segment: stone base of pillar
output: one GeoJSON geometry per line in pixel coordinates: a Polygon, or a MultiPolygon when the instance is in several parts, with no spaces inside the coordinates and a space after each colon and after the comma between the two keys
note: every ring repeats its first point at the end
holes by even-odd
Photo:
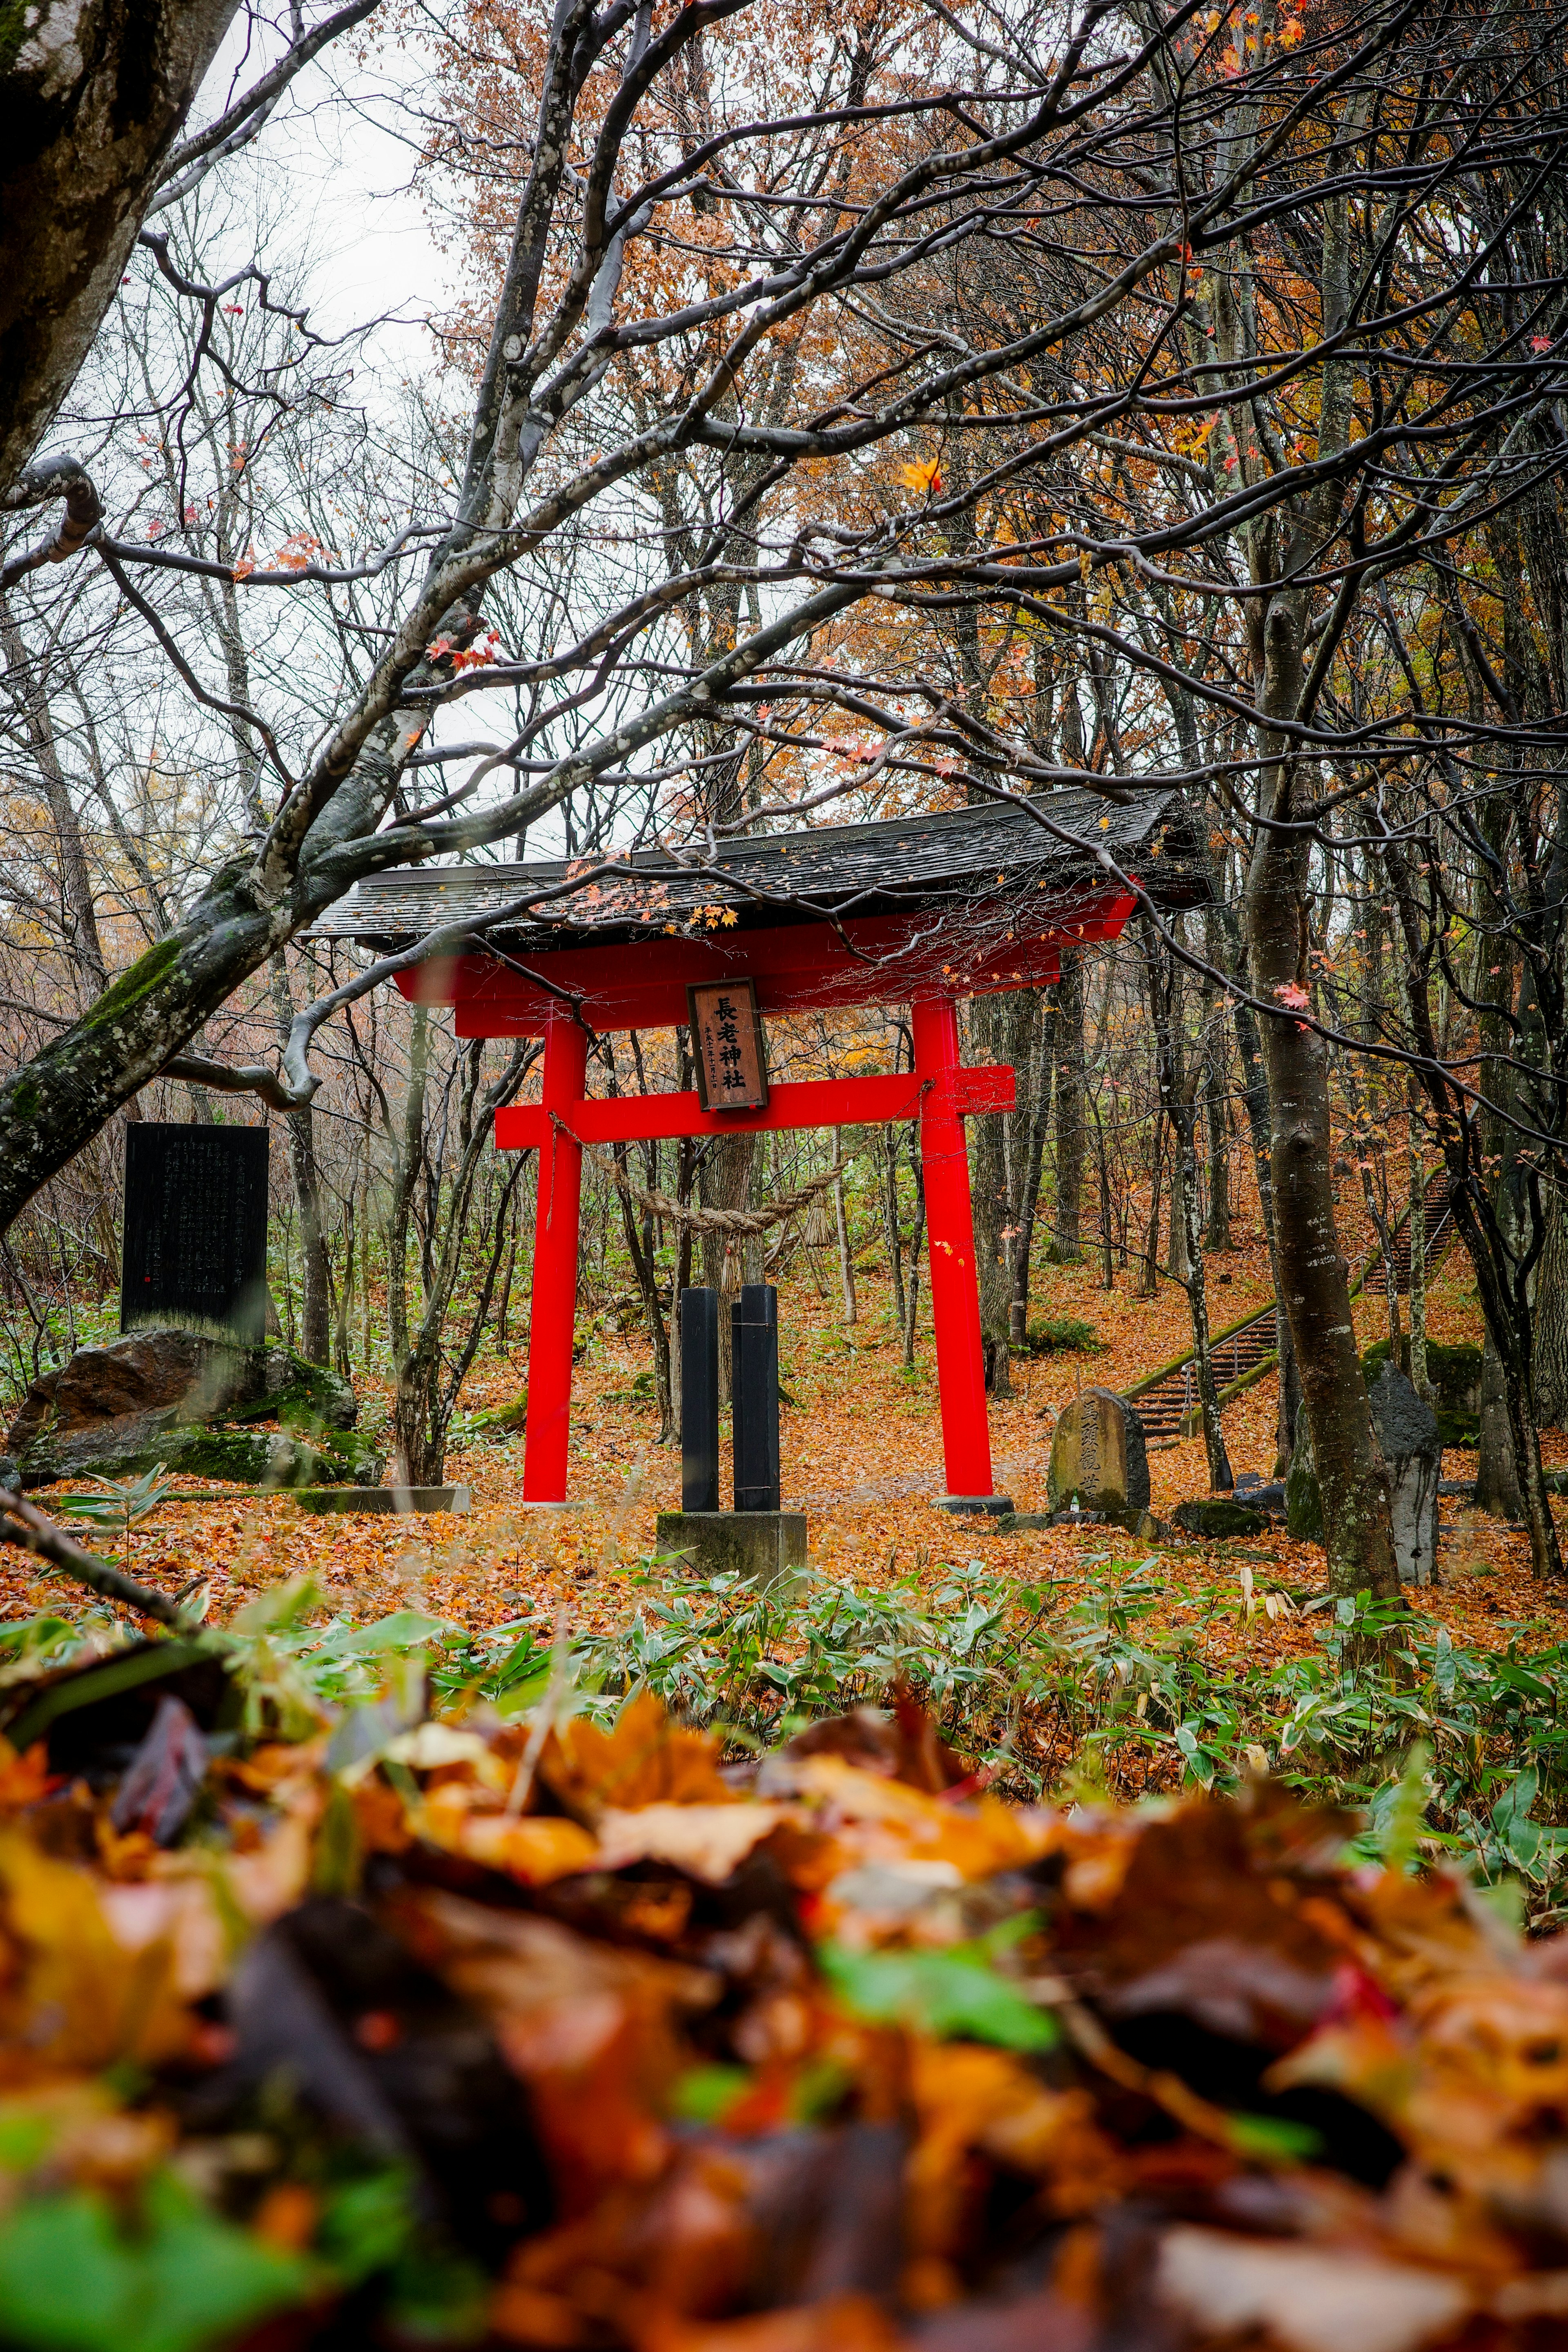
{"type": "Polygon", "coordinates": [[[782,1511],[695,1512],[664,1512],[658,1515],[656,1538],[659,1553],[685,1553],[689,1568],[702,1576],[734,1573],[765,1590],[806,1568],[807,1521],[805,1514],[782,1511]]]}
{"type": "Polygon", "coordinates": [[[971,1496],[945,1495],[932,1497],[933,1507],[955,1515],[1000,1517],[1012,1514],[1015,1507],[1011,1498],[1005,1495],[994,1494],[986,1496],[971,1496]]]}

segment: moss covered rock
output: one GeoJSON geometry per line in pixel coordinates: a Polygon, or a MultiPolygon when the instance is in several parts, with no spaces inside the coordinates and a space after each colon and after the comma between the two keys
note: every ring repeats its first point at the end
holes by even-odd
{"type": "Polygon", "coordinates": [[[170,1468],[242,1484],[378,1483],[384,1466],[374,1448],[353,1434],[357,1406],[349,1384],[281,1344],[248,1347],[171,1325],[137,1328],[101,1347],[79,1349],[65,1365],[35,1380],[7,1435],[5,1451],[17,1458],[26,1485],[37,1487],[68,1476],[135,1475],[162,1462],[170,1468]],[[251,1425],[276,1423],[272,1433],[251,1425]]]}

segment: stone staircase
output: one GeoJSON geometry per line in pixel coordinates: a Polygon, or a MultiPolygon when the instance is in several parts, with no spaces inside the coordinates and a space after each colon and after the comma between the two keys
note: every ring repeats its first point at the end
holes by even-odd
{"type": "MultiPolygon", "coordinates": [[[[1122,1392],[1135,1405],[1148,1441],[1173,1440],[1195,1427],[1198,1404],[1194,1358],[1190,1350],[1122,1392]]],[[[1210,1344],[1221,1408],[1273,1364],[1276,1353],[1275,1302],[1272,1298],[1254,1313],[1214,1336],[1210,1344]]],[[[1428,1276],[1453,1242],[1456,1227],[1452,1211],[1450,1181],[1446,1171],[1437,1171],[1428,1181],[1426,1192],[1426,1261],[1428,1276]]],[[[1392,1255],[1399,1294],[1408,1295],[1410,1272],[1408,1214],[1396,1229],[1392,1255]]],[[[1376,1251],[1352,1289],[1383,1286],[1383,1254],[1376,1251]]]]}

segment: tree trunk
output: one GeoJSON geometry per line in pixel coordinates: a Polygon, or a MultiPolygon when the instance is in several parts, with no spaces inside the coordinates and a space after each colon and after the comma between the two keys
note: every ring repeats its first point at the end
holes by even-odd
{"type": "MultiPolygon", "coordinates": [[[[730,1307],[747,1275],[743,1251],[721,1234],[704,1229],[700,1237],[705,1284],[719,1290],[720,1402],[727,1405],[731,1394],[732,1348],[730,1307]]],[[[709,1208],[737,1210],[747,1205],[758,1138],[752,1132],[721,1136],[701,1164],[699,1181],[701,1204],[709,1208]]]]}
{"type": "Polygon", "coordinates": [[[1039,1042],[1037,1085],[1030,1112],[1023,1190],[1018,1213],[1019,1233],[1016,1249],[1013,1293],[1009,1312],[1009,1331],[1014,1343],[1021,1346],[1026,1339],[1034,1233],[1037,1222],[1051,1107],[1058,1015],[1056,1005],[1044,996],[1040,1003],[1039,1042]]]}
{"type": "Polygon", "coordinates": [[[1133,1296],[1143,1298],[1155,1297],[1158,1286],[1158,1247],[1163,1185],[1164,1116],[1162,1109],[1155,1110],[1152,1125],[1150,1206],[1144,1249],[1133,1283],[1133,1296]]]}
{"type": "Polygon", "coordinates": [[[1197,1184],[1195,1076],[1184,1073],[1180,968],[1173,955],[1151,936],[1145,962],[1162,1103],[1173,1136],[1172,1218],[1174,1228],[1180,1202],[1196,1380],[1211,1491],[1227,1490],[1235,1485],[1224,1440],[1213,1367],[1197,1184]]]}
{"type": "MultiPolygon", "coordinates": [[[[314,1116],[310,1107],[285,1115],[291,1177],[300,1220],[301,1274],[300,1350],[310,1362],[325,1366],[331,1361],[331,1265],[321,1212],[321,1189],[315,1144],[314,1116]]],[[[287,1044],[294,1012],[281,950],[272,959],[272,1000],[280,1045],[287,1044]]]]}
{"type": "MultiPolygon", "coordinates": [[[[987,1389],[1001,1397],[1012,1393],[1010,1360],[1023,1182],[1028,1161],[1026,1088],[1025,1106],[1012,1112],[989,1115],[968,1121],[981,1320],[987,1389]]],[[[1027,1067],[1031,1034],[1039,1011],[1037,992],[1019,990],[976,999],[970,1013],[970,1036],[974,1061],[1027,1067]]]]}
{"type": "MultiPolygon", "coordinates": [[[[1272,1146],[1270,1163],[1281,1291],[1300,1374],[1304,1408],[1323,1500],[1329,1578],[1335,1593],[1392,1598],[1399,1588],[1391,1537],[1386,1473],[1377,1450],[1356,1346],[1348,1276],[1334,1222],[1327,1050],[1313,1030],[1279,1014],[1262,1023],[1262,1049],[1268,1087],[1272,1146]]],[[[1306,990],[1300,852],[1290,837],[1262,827],[1254,855],[1246,900],[1250,970],[1257,995],[1267,1001],[1284,990],[1306,990]]]]}
{"type": "Polygon", "coordinates": [[[1484,1339],[1476,1502],[1479,1508],[1517,1523],[1525,1519],[1525,1506],[1520,1485],[1501,1361],[1489,1328],[1484,1339]]]}
{"type": "Polygon", "coordinates": [[[0,491],[11,487],[47,434],[114,299],[166,155],[235,12],[235,0],[137,0],[134,5],[110,5],[110,0],[38,0],[38,5],[7,8],[0,21],[0,74],[4,74],[5,142],[0,185],[0,216],[5,221],[6,267],[0,287],[0,491]]]}
{"type": "Polygon", "coordinates": [[[1427,1360],[1425,1175],[1419,1128],[1413,1098],[1409,1120],[1409,1200],[1408,1230],[1410,1269],[1409,1294],[1410,1376],[1419,1396],[1429,1404],[1434,1401],[1427,1360]]]}
{"type": "Polygon", "coordinates": [[[918,1307],[921,1254],[925,1224],[925,1199],[922,1166],[917,1158],[915,1162],[916,1202],[911,1239],[908,1285],[902,1331],[902,1363],[905,1370],[913,1370],[915,1361],[914,1349],[918,1307]]]}
{"type": "MultiPolygon", "coordinates": [[[[844,1321],[847,1328],[854,1327],[858,1317],[853,1259],[843,1178],[839,1175],[832,1187],[838,1261],[844,1308],[844,1321]]],[[[842,1129],[835,1129],[833,1135],[833,1157],[835,1165],[842,1159],[842,1129]]]]}
{"type": "Polygon", "coordinates": [[[905,1295],[902,1249],[897,1189],[898,1137],[896,1128],[889,1123],[883,1131],[884,1159],[883,1165],[882,1206],[889,1256],[891,1307],[895,1328],[901,1331],[905,1318],[905,1295]]]}
{"type": "Polygon", "coordinates": [[[1558,1190],[1554,1186],[1549,1193],[1547,1236],[1534,1276],[1534,1391],[1537,1415],[1542,1427],[1560,1428],[1568,1423],[1568,1222],[1558,1190]]]}
{"type": "Polygon", "coordinates": [[[1077,1263],[1079,1257],[1082,1171],[1084,1150],[1084,1003],[1081,951],[1063,950],[1060,977],[1056,985],[1057,1019],[1056,1038],[1056,1209],[1052,1242],[1046,1255],[1055,1264],[1077,1263]]]}

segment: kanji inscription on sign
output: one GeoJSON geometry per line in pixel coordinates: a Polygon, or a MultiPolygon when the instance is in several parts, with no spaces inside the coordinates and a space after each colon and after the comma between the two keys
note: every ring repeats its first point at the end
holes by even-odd
{"type": "Polygon", "coordinates": [[[767,1108],[768,1095],[764,1038],[752,981],[746,978],[720,986],[689,987],[688,994],[699,1099],[705,1111],[749,1110],[767,1108]]]}

